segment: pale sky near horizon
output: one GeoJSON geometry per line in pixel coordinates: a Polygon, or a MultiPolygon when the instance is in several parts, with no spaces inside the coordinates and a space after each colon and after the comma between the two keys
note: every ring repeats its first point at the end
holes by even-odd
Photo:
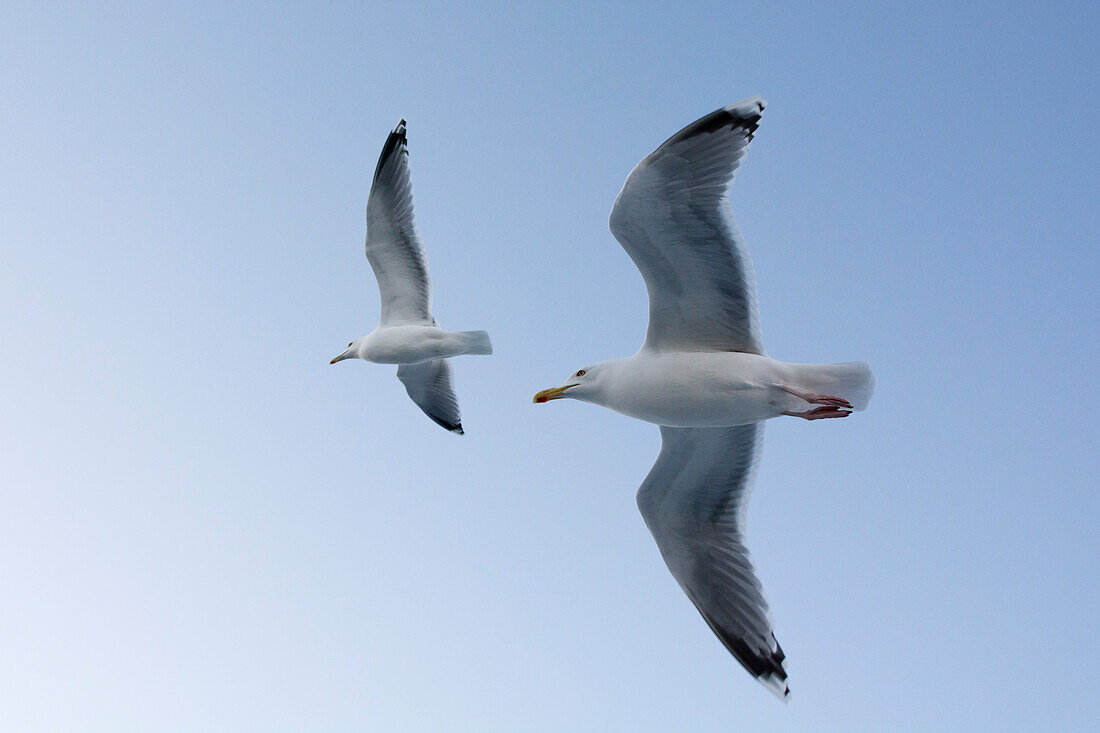
{"type": "Polygon", "coordinates": [[[1100,715],[1091,687],[1100,676],[1097,432],[1091,402],[1098,380],[1097,113],[1100,15],[1095,3],[918,4],[622,3],[406,3],[308,4],[10,3],[0,8],[0,221],[6,276],[0,280],[0,439],[0,727],[16,731],[370,731],[1089,730],[1100,715]],[[644,336],[647,300],[641,277],[606,228],[611,204],[632,165],[677,129],[709,111],[759,92],[770,104],[730,197],[756,266],[765,346],[776,359],[811,362],[868,360],[878,379],[870,410],[843,421],[771,421],[748,517],[748,539],[789,665],[792,701],[781,705],[728,655],[669,575],[633,501],[659,449],[658,428],[579,402],[531,406],[531,395],[589,363],[632,353],[644,336]],[[327,361],[377,323],[378,292],[362,250],[369,179],[388,130],[407,118],[417,217],[435,282],[435,315],[446,328],[489,330],[497,354],[455,360],[465,437],[446,434],[411,404],[389,366],[327,361]]]}

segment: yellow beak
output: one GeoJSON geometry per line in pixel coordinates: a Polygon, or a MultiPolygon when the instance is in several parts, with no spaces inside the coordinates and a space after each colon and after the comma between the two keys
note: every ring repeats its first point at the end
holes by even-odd
{"type": "Polygon", "coordinates": [[[533,397],[533,403],[544,403],[552,400],[561,398],[564,392],[573,387],[578,386],[575,384],[547,389],[539,392],[533,397]]]}

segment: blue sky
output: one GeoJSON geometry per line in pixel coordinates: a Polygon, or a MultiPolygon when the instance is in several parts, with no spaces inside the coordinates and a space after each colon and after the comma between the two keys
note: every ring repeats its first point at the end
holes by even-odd
{"type": "Polygon", "coordinates": [[[0,9],[0,233],[4,254],[0,426],[0,710],[13,731],[953,730],[1084,730],[1100,716],[1090,685],[1100,674],[1097,454],[1093,395],[1097,394],[1098,20],[1096,4],[754,4],[401,4],[9,4],[0,9]],[[668,574],[633,502],[659,447],[658,429],[579,402],[532,407],[530,396],[585,364],[633,352],[645,334],[646,298],[642,279],[606,229],[611,203],[632,165],[683,124],[756,92],[770,104],[731,199],[756,264],[765,343],[773,357],[793,361],[869,360],[879,381],[871,409],[843,422],[772,421],[748,520],[748,537],[789,663],[792,702],[780,705],[727,655],[668,574]],[[377,290],[361,249],[369,178],[387,131],[407,117],[418,219],[435,282],[436,316],[446,328],[490,330],[498,353],[455,362],[466,437],[439,430],[409,402],[389,367],[327,361],[377,321],[377,290]]]}

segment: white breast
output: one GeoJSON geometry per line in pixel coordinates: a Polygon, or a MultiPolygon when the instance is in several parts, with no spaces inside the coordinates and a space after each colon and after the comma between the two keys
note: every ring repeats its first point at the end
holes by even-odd
{"type": "Polygon", "coordinates": [[[631,417],[660,425],[675,427],[716,427],[748,424],[780,415],[788,406],[790,396],[782,390],[781,363],[764,356],[734,352],[660,353],[644,349],[616,365],[618,372],[612,385],[593,401],[631,417]]]}

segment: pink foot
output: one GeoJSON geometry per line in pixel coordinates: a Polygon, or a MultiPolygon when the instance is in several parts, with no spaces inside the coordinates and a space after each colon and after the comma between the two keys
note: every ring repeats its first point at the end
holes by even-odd
{"type": "Polygon", "coordinates": [[[801,418],[808,420],[812,420],[832,418],[841,418],[846,417],[851,414],[851,410],[842,409],[836,406],[830,405],[824,405],[805,412],[796,412],[786,411],[781,414],[801,418]]]}
{"type": "Polygon", "coordinates": [[[805,393],[786,387],[781,388],[788,393],[800,398],[811,404],[817,404],[835,407],[852,408],[851,403],[843,398],[827,395],[811,393],[805,393]]]}

